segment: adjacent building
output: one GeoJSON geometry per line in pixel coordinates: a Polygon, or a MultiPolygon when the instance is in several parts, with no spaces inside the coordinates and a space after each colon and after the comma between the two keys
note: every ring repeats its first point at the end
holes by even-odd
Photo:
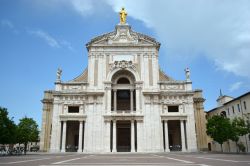
{"type": "Polygon", "coordinates": [[[44,92],[42,127],[40,149],[44,151],[55,152],[66,152],[70,151],[81,152],[166,152],[177,150],[191,152],[208,148],[205,133],[205,119],[203,103],[202,90],[193,90],[189,69],[185,69],[186,79],[182,81],[175,80],[167,75],[160,69],[158,59],[159,55],[160,43],[150,36],[133,31],[130,25],[126,23],[126,12],[122,10],[119,24],[115,26],[115,30],[96,37],[91,40],[86,45],[88,52],[88,65],[81,75],[70,81],[61,81],[61,72],[60,68],[57,73],[57,79],[55,83],[55,90],[48,90],[44,92]]]}
{"type": "MultiPolygon", "coordinates": [[[[224,116],[232,120],[232,119],[236,117],[240,117],[247,121],[248,120],[250,120],[250,92],[248,92],[244,94],[236,98],[235,98],[225,95],[220,94],[219,98],[217,100],[217,107],[207,112],[207,118],[211,117],[215,115],[219,115],[224,116]]],[[[230,140],[224,143],[223,142],[223,147],[222,147],[224,152],[237,152],[237,150],[236,143],[230,140]]],[[[247,135],[241,136],[238,142],[244,145],[246,149],[246,152],[250,152],[250,138],[248,133],[247,135]]],[[[208,146],[209,150],[214,151],[221,151],[221,145],[209,138],[208,139],[208,146]]]]}

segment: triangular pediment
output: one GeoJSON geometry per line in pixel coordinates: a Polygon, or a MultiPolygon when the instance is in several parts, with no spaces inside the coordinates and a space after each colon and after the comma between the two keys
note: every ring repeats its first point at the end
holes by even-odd
{"type": "Polygon", "coordinates": [[[86,44],[87,48],[91,47],[92,46],[110,46],[114,45],[118,46],[120,45],[122,46],[127,45],[131,45],[136,46],[134,45],[143,46],[155,46],[158,48],[160,47],[160,43],[158,42],[153,38],[143,34],[136,32],[132,31],[130,26],[126,24],[124,25],[117,25],[115,31],[104,34],[94,38],[88,43],[86,44]]]}

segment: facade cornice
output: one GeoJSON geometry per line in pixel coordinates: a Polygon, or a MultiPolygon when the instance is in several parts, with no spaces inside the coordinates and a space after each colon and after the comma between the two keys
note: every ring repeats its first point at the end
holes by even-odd
{"type": "Polygon", "coordinates": [[[169,115],[165,114],[161,114],[161,120],[187,120],[187,115],[171,115],[167,114],[169,115]]]}
{"type": "Polygon", "coordinates": [[[86,115],[72,114],[62,114],[60,115],[59,116],[61,121],[85,121],[87,117],[86,115]]]}
{"type": "Polygon", "coordinates": [[[103,96],[104,94],[104,92],[95,92],[85,91],[71,92],[57,91],[56,91],[52,94],[55,96],[64,96],[71,95],[75,96],[73,95],[88,96],[103,96]]]}
{"type": "Polygon", "coordinates": [[[53,103],[53,99],[43,99],[40,101],[44,104],[49,103],[53,103]]]}
{"type": "Polygon", "coordinates": [[[87,50],[89,51],[91,47],[116,47],[117,50],[117,47],[139,47],[137,46],[144,47],[153,47],[159,50],[161,44],[158,42],[153,38],[144,34],[136,32],[132,30],[131,31],[131,26],[127,25],[118,25],[115,27],[115,31],[106,33],[101,35],[94,38],[89,42],[86,45],[87,50]],[[124,42],[124,39],[126,39],[126,42],[124,42]]]}
{"type": "Polygon", "coordinates": [[[141,92],[145,95],[164,95],[162,96],[167,95],[172,95],[176,96],[181,95],[194,95],[194,92],[192,91],[161,91],[157,92],[153,91],[143,91],[141,92]]]}
{"type": "Polygon", "coordinates": [[[60,82],[62,83],[58,83],[56,84],[67,85],[87,85],[90,83],[86,82],[60,82]]]}
{"type": "Polygon", "coordinates": [[[123,111],[119,112],[113,112],[105,114],[103,116],[105,120],[105,121],[118,120],[132,120],[143,121],[143,116],[144,118],[143,114],[135,112],[128,112],[123,111]]]}
{"type": "MultiPolygon", "coordinates": [[[[169,81],[158,81],[158,84],[162,84],[171,85],[181,84],[185,84],[188,82],[184,81],[171,80],[169,81]]],[[[189,81],[188,83],[190,83],[189,81]]],[[[191,81],[191,83],[192,83],[192,82],[191,81]]]]}
{"type": "Polygon", "coordinates": [[[163,95],[194,95],[194,92],[192,91],[161,91],[160,94],[163,95]]]}
{"type": "Polygon", "coordinates": [[[204,102],[206,100],[203,98],[193,98],[194,102],[204,102]]]}

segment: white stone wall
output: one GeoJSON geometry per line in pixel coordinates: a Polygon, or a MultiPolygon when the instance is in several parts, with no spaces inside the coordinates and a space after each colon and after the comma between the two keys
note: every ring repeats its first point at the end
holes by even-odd
{"type": "MultiPolygon", "coordinates": [[[[165,93],[178,94],[173,99],[171,95],[171,103],[166,103],[169,104],[184,105],[185,115],[181,112],[176,114],[176,119],[185,116],[186,122],[187,146],[189,151],[197,151],[194,117],[193,99],[191,94],[186,100],[186,92],[192,93],[192,83],[183,81],[179,82],[175,81],[159,84],[159,73],[158,50],[157,46],[153,45],[151,41],[145,41],[147,46],[143,44],[135,46],[135,44],[128,46],[119,45],[119,40],[115,38],[113,42],[116,46],[110,45],[101,45],[102,41],[95,43],[88,47],[88,85],[80,85],[79,88],[70,88],[77,85],[66,84],[62,86],[68,89],[63,89],[58,82],[56,90],[60,95],[68,95],[73,96],[72,100],[74,100],[77,95],[86,98],[84,99],[77,99],[76,105],[85,103],[85,110],[81,114],[86,116],[84,130],[84,148],[83,152],[110,152],[110,121],[105,120],[105,117],[115,118],[110,115],[111,111],[111,99],[112,77],[115,72],[122,69],[112,69],[111,67],[117,57],[122,56],[129,56],[135,68],[130,68],[128,67],[122,70],[130,71],[136,79],[135,82],[136,92],[136,113],[140,113],[143,119],[137,122],[137,152],[163,152],[164,150],[163,144],[162,107],[161,103],[169,99],[169,97],[161,99],[161,93],[165,93]],[[99,79],[95,86],[95,78],[99,79]],[[136,57],[140,54],[140,58],[136,57]],[[148,63],[152,60],[152,64],[148,63]],[[152,81],[152,85],[150,85],[150,81],[152,81]]],[[[61,123],[59,115],[63,113],[63,108],[62,107],[65,102],[57,97],[54,97],[51,144],[50,152],[60,152],[61,123]]],[[[131,34],[128,42],[133,39],[131,34]]],[[[128,117],[134,117],[134,115],[128,115],[128,117]]],[[[123,39],[122,42],[127,41],[123,39]]],[[[112,36],[108,39],[111,40],[112,36]]]]}
{"type": "Polygon", "coordinates": [[[101,99],[95,99],[92,97],[90,97],[89,102],[87,105],[86,112],[86,116],[87,116],[85,124],[84,147],[84,152],[104,152],[106,147],[105,146],[105,134],[108,134],[104,132],[106,131],[105,126],[103,115],[105,111],[104,110],[102,102],[98,101],[101,99]]]}
{"type": "Polygon", "coordinates": [[[58,97],[55,97],[54,100],[53,108],[52,125],[51,139],[50,152],[60,152],[60,146],[61,130],[61,123],[59,117],[59,116],[62,112],[62,107],[58,97]]]}

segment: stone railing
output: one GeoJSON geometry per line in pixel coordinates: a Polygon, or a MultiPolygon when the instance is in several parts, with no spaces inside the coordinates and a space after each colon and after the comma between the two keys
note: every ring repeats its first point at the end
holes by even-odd
{"type": "Polygon", "coordinates": [[[172,84],[160,83],[160,90],[165,90],[174,91],[178,90],[178,91],[182,90],[180,91],[185,91],[185,84],[184,83],[178,84],[172,84]]]}
{"type": "Polygon", "coordinates": [[[75,91],[86,90],[87,88],[87,86],[85,85],[62,85],[62,90],[69,91],[75,91]]]}

